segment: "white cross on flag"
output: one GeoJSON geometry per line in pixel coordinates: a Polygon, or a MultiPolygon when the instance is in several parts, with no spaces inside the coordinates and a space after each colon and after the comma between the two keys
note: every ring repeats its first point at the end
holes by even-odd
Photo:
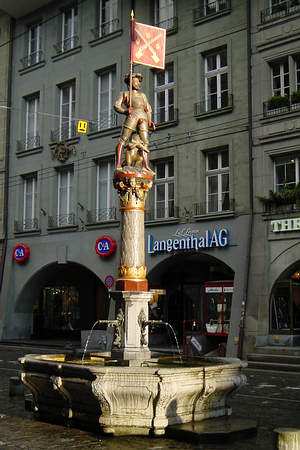
{"type": "Polygon", "coordinates": [[[132,62],[160,69],[165,69],[165,56],[166,34],[166,30],[161,28],[156,27],[139,23],[134,21],[131,45],[131,60],[132,62]]]}

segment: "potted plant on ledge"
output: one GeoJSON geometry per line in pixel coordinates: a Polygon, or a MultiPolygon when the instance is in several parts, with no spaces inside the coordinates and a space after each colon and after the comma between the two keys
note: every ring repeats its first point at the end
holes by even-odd
{"type": "Polygon", "coordinates": [[[300,90],[298,90],[293,92],[292,91],[291,98],[291,109],[294,110],[300,110],[300,90]]]}
{"type": "Polygon", "coordinates": [[[269,192],[269,197],[256,196],[265,206],[265,211],[270,212],[275,209],[276,210],[285,210],[283,211],[300,210],[300,182],[298,182],[294,188],[285,187],[279,191],[275,191],[271,190],[269,192]]]}

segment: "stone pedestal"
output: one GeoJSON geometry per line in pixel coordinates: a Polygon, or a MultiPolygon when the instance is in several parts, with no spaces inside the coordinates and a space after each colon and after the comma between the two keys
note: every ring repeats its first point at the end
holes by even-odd
{"type": "Polygon", "coordinates": [[[116,289],[122,291],[148,291],[148,283],[146,277],[144,238],[144,217],[146,197],[153,184],[153,173],[143,169],[138,169],[127,166],[123,168],[115,171],[113,180],[114,186],[117,190],[120,198],[120,210],[121,214],[120,227],[120,236],[121,240],[119,249],[119,255],[118,278],[116,282],[116,289]]]}
{"type": "MultiPolygon", "coordinates": [[[[140,365],[143,361],[151,358],[151,353],[148,347],[148,333],[144,332],[146,328],[142,325],[148,320],[148,304],[152,297],[152,292],[128,291],[118,291],[111,293],[116,303],[116,312],[124,317],[121,327],[120,345],[113,345],[111,356],[112,357],[124,362],[124,365],[134,366],[135,365],[140,365]]],[[[115,338],[114,342],[117,343],[115,338]]]]}

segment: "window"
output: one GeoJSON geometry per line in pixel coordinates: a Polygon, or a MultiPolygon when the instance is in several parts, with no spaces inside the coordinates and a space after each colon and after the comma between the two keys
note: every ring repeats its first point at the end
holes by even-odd
{"type": "Polygon", "coordinates": [[[155,211],[154,218],[157,219],[165,218],[174,217],[174,164],[173,159],[166,161],[158,162],[155,164],[155,168],[156,176],[154,188],[155,202],[155,211]]]}
{"type": "Polygon", "coordinates": [[[204,12],[205,16],[217,13],[223,10],[228,8],[228,0],[204,0],[204,6],[205,10],[204,12]]]}
{"type": "Polygon", "coordinates": [[[75,111],[75,102],[76,98],[75,85],[75,80],[70,83],[59,87],[59,123],[59,140],[67,139],[75,136],[76,132],[76,128],[74,119],[75,111]]]}
{"type": "Polygon", "coordinates": [[[63,52],[67,51],[77,46],[78,42],[78,13],[77,6],[72,7],[66,10],[62,13],[62,30],[61,51],[63,52]]]}
{"type": "Polygon", "coordinates": [[[285,188],[294,188],[296,184],[300,181],[299,174],[300,176],[300,160],[299,156],[291,155],[282,156],[278,157],[274,160],[274,177],[275,191],[279,191],[285,188]]]}
{"type": "Polygon", "coordinates": [[[155,0],[154,8],[155,22],[156,26],[167,29],[167,30],[174,27],[174,1],[172,0],[155,0]]]}
{"type": "Polygon", "coordinates": [[[117,29],[118,23],[117,13],[118,1],[116,0],[100,0],[99,7],[99,37],[106,35],[113,32],[117,29]]]}
{"type": "Polygon", "coordinates": [[[113,110],[113,105],[116,96],[115,91],[115,85],[116,75],[115,70],[112,70],[104,72],[98,74],[98,87],[97,110],[97,130],[99,130],[116,126],[116,115],[113,110]]]}
{"type": "Polygon", "coordinates": [[[23,209],[22,226],[22,230],[26,231],[34,229],[37,229],[36,207],[37,193],[37,174],[35,173],[24,177],[23,180],[23,209]]]}
{"type": "Polygon", "coordinates": [[[229,159],[228,150],[222,150],[224,151],[213,152],[209,152],[206,157],[206,179],[207,201],[207,213],[229,210],[230,206],[229,197],[229,159]]]}
{"type": "Polygon", "coordinates": [[[228,84],[227,51],[228,50],[224,49],[214,53],[205,56],[205,105],[206,111],[216,110],[228,106],[228,84]]]}
{"type": "Polygon", "coordinates": [[[37,24],[30,26],[28,30],[28,47],[27,56],[26,60],[27,64],[23,64],[28,66],[39,63],[41,61],[42,57],[41,44],[42,44],[41,39],[41,24],[37,24]]]}
{"type": "Polygon", "coordinates": [[[296,83],[296,90],[300,90],[300,56],[298,55],[296,56],[295,57],[295,69],[296,73],[295,77],[296,83]]]}
{"type": "Polygon", "coordinates": [[[39,93],[35,94],[35,95],[25,98],[25,139],[24,146],[25,150],[36,147],[40,145],[40,138],[38,129],[39,99],[39,93]]]}
{"type": "Polygon", "coordinates": [[[108,161],[98,160],[96,168],[97,168],[96,175],[96,218],[95,216],[96,221],[103,221],[115,219],[115,194],[114,189],[112,183],[112,178],[115,166],[114,160],[106,160],[108,161]]]}
{"type": "Polygon", "coordinates": [[[165,71],[159,71],[155,72],[154,77],[154,123],[158,124],[174,120],[174,76],[173,63],[167,65],[165,71]]]}
{"type": "Polygon", "coordinates": [[[67,167],[69,168],[62,169],[58,171],[57,182],[57,226],[72,225],[74,224],[74,215],[72,209],[72,198],[73,176],[73,168],[67,167]]]}
{"type": "Polygon", "coordinates": [[[287,57],[284,61],[275,63],[272,64],[272,95],[276,96],[280,96],[289,95],[290,90],[289,71],[289,66],[287,57]]]}

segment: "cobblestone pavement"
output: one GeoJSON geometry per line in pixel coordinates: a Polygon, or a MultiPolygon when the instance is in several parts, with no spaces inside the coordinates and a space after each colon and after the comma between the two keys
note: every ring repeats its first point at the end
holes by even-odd
{"type": "Polygon", "coordinates": [[[228,450],[273,450],[273,430],[277,427],[293,427],[300,428],[300,392],[299,373],[269,372],[258,370],[246,370],[248,383],[240,389],[231,402],[234,416],[256,420],[258,425],[257,433],[249,437],[236,439],[229,442],[195,444],[160,438],[152,439],[144,437],[123,437],[107,438],[92,432],[66,427],[37,420],[33,417],[32,413],[25,410],[23,397],[9,397],[9,377],[17,375],[19,369],[17,359],[22,356],[29,353],[53,353],[55,350],[35,349],[27,347],[11,347],[0,344],[0,449],[24,449],[28,450],[45,449],[81,449],[130,450],[196,449],[211,450],[219,449],[228,450]]]}

